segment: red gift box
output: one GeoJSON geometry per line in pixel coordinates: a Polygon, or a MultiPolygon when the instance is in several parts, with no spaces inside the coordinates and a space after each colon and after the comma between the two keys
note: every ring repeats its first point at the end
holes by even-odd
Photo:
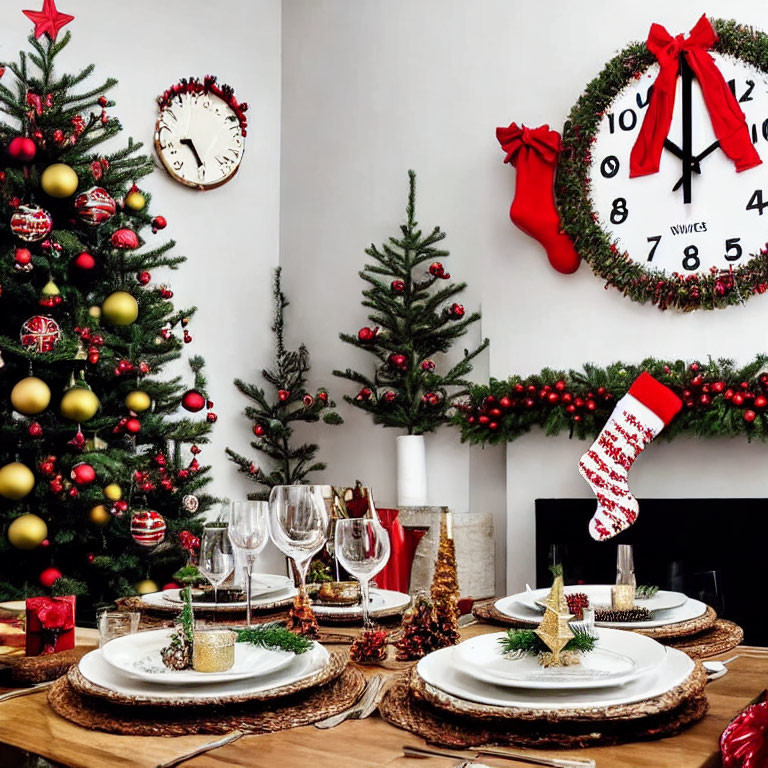
{"type": "Polygon", "coordinates": [[[75,596],[64,596],[62,597],[35,597],[26,600],[26,656],[34,656],[50,654],[75,648],[75,596]]]}

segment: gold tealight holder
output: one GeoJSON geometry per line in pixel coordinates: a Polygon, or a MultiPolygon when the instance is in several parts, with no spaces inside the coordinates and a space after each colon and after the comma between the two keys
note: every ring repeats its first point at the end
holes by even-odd
{"type": "Polygon", "coordinates": [[[235,656],[235,643],[236,637],[235,633],[227,629],[194,630],[193,642],[192,666],[195,671],[209,673],[228,671],[234,664],[235,656]]]}
{"type": "Polygon", "coordinates": [[[613,610],[631,610],[634,606],[634,601],[635,589],[632,584],[616,584],[611,587],[611,605],[613,610]]]}

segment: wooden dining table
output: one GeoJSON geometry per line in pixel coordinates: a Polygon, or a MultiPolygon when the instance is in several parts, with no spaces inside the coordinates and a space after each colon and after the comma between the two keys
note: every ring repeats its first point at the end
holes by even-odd
{"type": "MultiPolygon", "coordinates": [[[[304,768],[379,768],[383,766],[427,768],[453,768],[464,753],[456,752],[456,759],[440,758],[412,759],[403,756],[403,745],[425,746],[424,740],[408,732],[395,728],[376,715],[364,720],[350,720],[326,731],[309,726],[268,734],[251,735],[183,763],[184,768],[276,767],[304,768]]],[[[216,736],[152,737],[121,736],[82,728],[56,715],[48,706],[44,691],[0,702],[0,745],[12,745],[73,768],[153,768],[221,737],[216,736]]],[[[720,764],[718,743],[720,734],[731,719],[761,693],[768,684],[768,648],[742,646],[717,658],[738,657],[728,665],[728,674],[706,686],[711,709],[703,720],[679,735],[657,741],[575,750],[528,750],[534,756],[594,758],[597,768],[717,768],[720,764]]],[[[462,629],[464,638],[499,630],[495,627],[480,623],[462,629]]],[[[78,645],[96,645],[98,641],[94,630],[78,630],[78,645]]],[[[523,765],[506,759],[483,757],[481,763],[494,767],[523,765]]],[[[27,764],[6,755],[0,746],[0,766],[11,768],[27,764]]],[[[397,668],[365,667],[366,675],[381,672],[391,676],[398,674],[397,668]]],[[[348,635],[355,630],[339,630],[348,635]]]]}

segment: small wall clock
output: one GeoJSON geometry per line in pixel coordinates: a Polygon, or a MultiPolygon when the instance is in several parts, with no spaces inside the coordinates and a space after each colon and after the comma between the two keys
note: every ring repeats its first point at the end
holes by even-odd
{"type": "Polygon", "coordinates": [[[247,104],[238,102],[229,86],[218,84],[214,76],[206,76],[202,82],[196,78],[184,79],[170,88],[158,99],[159,113],[154,136],[157,153],[165,168],[173,179],[187,186],[202,190],[213,189],[232,179],[240,166],[243,158],[247,125],[245,115],[247,104]]]}
{"type": "Polygon", "coordinates": [[[692,73],[687,52],[675,59],[674,108],[656,173],[630,177],[630,158],[648,110],[653,88],[661,88],[657,58],[644,44],[632,44],[610,61],[573,108],[565,127],[556,190],[558,205],[565,230],[594,272],[634,300],[682,310],[715,308],[736,304],[768,289],[768,62],[768,36],[730,21],[701,19],[691,34],[706,26],[713,40],[708,52],[746,120],[744,135],[757,151],[738,173],[733,157],[727,156],[713,129],[712,109],[706,105],[698,77],[692,73]]]}

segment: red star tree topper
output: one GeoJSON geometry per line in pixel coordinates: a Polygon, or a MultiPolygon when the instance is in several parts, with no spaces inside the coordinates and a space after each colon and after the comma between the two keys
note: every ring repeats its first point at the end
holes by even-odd
{"type": "Polygon", "coordinates": [[[51,40],[55,41],[61,28],[72,21],[75,17],[71,15],[60,13],[56,7],[55,0],[44,0],[42,11],[23,10],[23,12],[35,25],[35,37],[38,38],[47,33],[51,40]]]}

